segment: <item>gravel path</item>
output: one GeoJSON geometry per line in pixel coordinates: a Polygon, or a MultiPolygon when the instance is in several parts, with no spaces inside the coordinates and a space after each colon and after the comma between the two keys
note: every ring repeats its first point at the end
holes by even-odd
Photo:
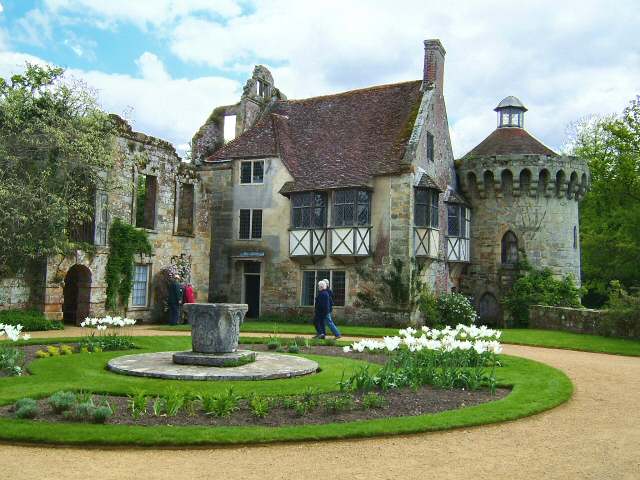
{"type": "Polygon", "coordinates": [[[96,478],[101,480],[160,479],[330,479],[339,476],[346,479],[450,479],[473,478],[510,479],[640,479],[640,358],[507,345],[504,352],[541,361],[561,369],[570,376],[575,385],[574,397],[567,403],[546,413],[509,423],[444,432],[349,441],[304,443],[207,449],[98,449],[52,448],[0,445],[0,479],[77,479],[96,478]]]}

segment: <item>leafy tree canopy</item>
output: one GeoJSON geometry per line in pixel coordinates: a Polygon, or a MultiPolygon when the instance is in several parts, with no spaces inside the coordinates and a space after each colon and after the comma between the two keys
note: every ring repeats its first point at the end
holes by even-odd
{"type": "Polygon", "coordinates": [[[584,299],[586,305],[597,306],[604,302],[608,285],[615,278],[628,288],[640,285],[640,188],[640,105],[636,99],[619,116],[595,118],[577,124],[572,153],[586,160],[591,170],[592,180],[590,191],[581,204],[580,218],[583,279],[591,294],[584,299]]]}
{"type": "Polygon", "coordinates": [[[55,254],[65,254],[76,246],[68,234],[91,219],[93,214],[93,196],[96,188],[105,188],[105,172],[113,163],[115,126],[110,117],[99,108],[95,96],[82,84],[63,79],[63,68],[27,64],[24,73],[14,75],[8,80],[0,79],[0,239],[0,276],[11,275],[20,271],[31,262],[55,254]]]}

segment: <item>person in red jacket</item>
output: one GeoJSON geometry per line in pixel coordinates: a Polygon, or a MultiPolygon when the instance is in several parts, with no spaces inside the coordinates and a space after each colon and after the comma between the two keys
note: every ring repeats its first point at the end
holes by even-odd
{"type": "Polygon", "coordinates": [[[190,283],[187,283],[184,288],[183,304],[191,303],[195,303],[195,293],[193,287],[190,283]]]}

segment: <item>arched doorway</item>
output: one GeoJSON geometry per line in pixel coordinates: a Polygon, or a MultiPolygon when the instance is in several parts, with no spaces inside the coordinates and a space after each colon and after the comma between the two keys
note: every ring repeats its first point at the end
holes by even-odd
{"type": "Polygon", "coordinates": [[[87,267],[80,265],[75,265],[70,268],[65,277],[63,293],[64,297],[63,310],[63,318],[65,323],[79,324],[89,315],[90,311],[91,282],[92,278],[91,272],[87,267]]]}
{"type": "Polygon", "coordinates": [[[495,296],[491,292],[486,292],[480,297],[479,306],[479,315],[481,323],[490,326],[497,326],[500,319],[500,306],[495,296]]]}

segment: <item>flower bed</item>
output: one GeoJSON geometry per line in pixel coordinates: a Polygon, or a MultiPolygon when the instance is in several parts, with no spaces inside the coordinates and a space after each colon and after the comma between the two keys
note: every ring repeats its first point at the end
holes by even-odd
{"type": "Polygon", "coordinates": [[[107,317],[95,318],[88,317],[79,325],[84,329],[91,331],[80,340],[80,351],[95,352],[121,350],[126,350],[136,348],[129,330],[135,325],[136,320],[127,318],[106,316],[107,317]]]}
{"type": "MultiPolygon", "coordinates": [[[[0,347],[0,376],[21,376],[24,370],[24,353],[22,349],[11,345],[2,344],[0,347]]],[[[31,335],[22,333],[22,325],[12,325],[0,324],[0,341],[5,336],[14,343],[20,340],[29,340],[31,335]]]]}

